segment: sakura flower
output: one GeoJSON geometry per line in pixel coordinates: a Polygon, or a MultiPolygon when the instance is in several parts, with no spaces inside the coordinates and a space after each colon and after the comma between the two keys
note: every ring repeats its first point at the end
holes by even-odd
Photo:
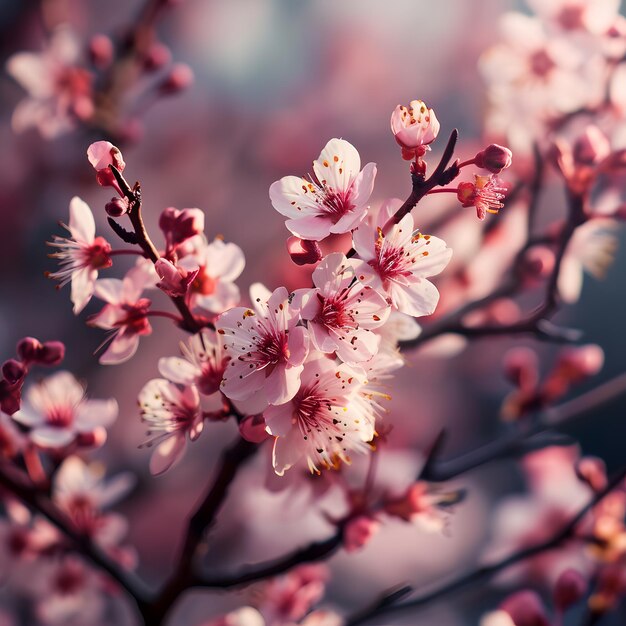
{"type": "Polygon", "coordinates": [[[152,436],[147,445],[157,444],[150,461],[150,471],[154,474],[161,474],[169,469],[182,458],[187,446],[187,435],[193,441],[199,437],[203,428],[203,416],[200,407],[200,399],[196,387],[192,385],[179,386],[165,379],[153,379],[146,384],[140,392],[138,398],[142,418],[149,426],[148,435],[152,436]]]}
{"type": "Polygon", "coordinates": [[[123,516],[115,513],[105,513],[104,510],[126,495],[132,488],[134,479],[131,473],[121,474],[105,482],[103,476],[103,468],[95,465],[88,465],[77,456],[71,456],[64,460],[54,478],[52,494],[52,500],[69,518],[77,530],[97,543],[106,550],[116,556],[121,556],[118,545],[127,531],[127,523],[123,516]]]}
{"type": "Polygon", "coordinates": [[[339,366],[331,360],[322,356],[306,363],[301,378],[301,385],[291,400],[278,406],[270,406],[264,413],[268,433],[276,437],[273,452],[273,466],[276,474],[281,475],[301,459],[305,459],[311,473],[337,466],[340,461],[349,462],[349,452],[366,452],[370,449],[368,443],[374,436],[374,416],[363,411],[355,401],[358,392],[363,386],[363,375],[345,365],[339,366]]]}
{"type": "Polygon", "coordinates": [[[204,212],[196,208],[178,210],[172,207],[167,207],[161,214],[159,221],[159,226],[164,234],[166,241],[167,252],[173,251],[180,245],[192,237],[203,234],[204,228],[204,212]]]}
{"type": "Polygon", "coordinates": [[[153,331],[147,317],[151,301],[145,298],[140,298],[142,291],[147,284],[148,278],[147,274],[142,266],[135,266],[126,275],[123,280],[115,279],[103,279],[96,282],[95,289],[95,295],[107,303],[100,312],[92,316],[87,323],[93,326],[114,331],[114,335],[108,347],[99,359],[102,364],[118,364],[126,361],[134,355],[138,347],[140,336],[149,334],[153,331]]]}
{"type": "Polygon", "coordinates": [[[484,220],[487,213],[497,214],[504,205],[502,201],[504,197],[505,188],[501,187],[499,182],[494,176],[483,176],[475,175],[475,183],[466,182],[462,182],[458,185],[457,192],[457,197],[463,207],[468,207],[475,206],[478,220],[484,220]]]}
{"type": "Polygon", "coordinates": [[[433,109],[429,109],[422,100],[412,100],[408,108],[402,105],[398,105],[391,115],[391,129],[397,143],[402,147],[402,155],[405,160],[411,160],[425,154],[429,144],[435,140],[440,130],[440,125],[433,109]]]}
{"type": "Polygon", "coordinates": [[[376,173],[376,165],[370,162],[361,171],[361,161],[357,150],[347,141],[340,139],[331,139],[323,149],[318,159],[313,162],[314,175],[309,178],[293,176],[287,176],[272,184],[269,191],[272,204],[277,211],[288,218],[285,225],[295,236],[308,240],[319,241],[332,234],[346,233],[355,228],[364,218],[367,212],[367,203],[372,192],[376,173]]]}
{"type": "Polygon", "coordinates": [[[607,218],[597,218],[589,221],[577,228],[569,244],[561,263],[558,284],[559,293],[564,301],[568,303],[574,303],[579,299],[582,289],[584,271],[599,279],[604,277],[608,269],[613,262],[618,243],[615,233],[617,222],[607,218]]]}
{"type": "Polygon", "coordinates": [[[222,383],[222,392],[232,400],[247,400],[263,388],[268,404],[282,404],[293,398],[300,386],[300,377],[308,351],[309,336],[305,328],[297,325],[299,318],[297,310],[291,306],[286,288],[280,286],[271,294],[258,283],[250,288],[255,310],[239,307],[225,312],[217,319],[216,326],[223,339],[224,347],[231,359],[226,369],[222,383]]]}
{"type": "Polygon", "coordinates": [[[195,385],[202,394],[209,395],[216,393],[220,389],[220,385],[228,360],[223,343],[223,336],[210,329],[206,328],[199,333],[193,336],[185,343],[181,342],[180,347],[183,356],[162,358],[159,361],[159,372],[171,382],[181,385],[195,385]]]}
{"type": "Polygon", "coordinates": [[[110,256],[111,246],[103,237],[95,237],[95,222],[91,211],[88,205],[78,197],[73,197],[70,203],[70,221],[69,226],[63,226],[70,232],[71,238],[53,236],[53,241],[47,244],[59,250],[49,256],[59,260],[61,267],[59,271],[49,274],[49,277],[60,281],[59,288],[71,281],[71,300],[74,305],[73,310],[75,314],[81,313],[93,295],[96,280],[98,276],[98,270],[112,266],[112,261],[110,256]]]}
{"type": "Polygon", "coordinates": [[[355,274],[346,257],[340,253],[331,253],[319,264],[312,276],[315,289],[297,290],[294,305],[299,306],[302,318],[309,321],[308,326],[312,343],[317,350],[327,353],[336,352],[340,359],[349,364],[354,364],[371,359],[378,349],[378,338],[370,331],[384,325],[390,310],[385,299],[376,291],[355,281],[355,274]]]}
{"type": "Polygon", "coordinates": [[[430,314],[435,310],[439,297],[436,287],[426,279],[441,272],[449,262],[452,252],[441,239],[420,233],[414,234],[414,224],[412,215],[407,213],[398,224],[394,224],[386,235],[380,227],[374,228],[366,224],[362,225],[354,232],[353,243],[359,258],[352,261],[358,280],[385,295],[389,303],[400,312],[416,317],[430,314]]]}
{"type": "Polygon", "coordinates": [[[27,98],[18,104],[13,114],[12,127],[18,133],[32,127],[36,127],[44,138],[51,139],[71,130],[75,125],[77,120],[87,120],[93,113],[92,85],[93,77],[90,72],[78,66],[80,47],[74,35],[66,27],[59,27],[52,35],[47,48],[42,53],[20,52],[13,55],[7,60],[6,70],[29,94],[27,98]]]}
{"type": "Polygon", "coordinates": [[[591,33],[605,35],[617,20],[619,15],[620,0],[527,0],[531,9],[557,29],[568,32],[579,30],[585,30],[591,33]]]}
{"type": "Polygon", "coordinates": [[[99,185],[104,186],[111,186],[115,188],[122,197],[124,195],[119,186],[113,172],[109,166],[113,166],[121,173],[125,168],[125,163],[121,151],[115,146],[107,141],[98,141],[89,145],[87,152],[87,156],[90,163],[96,171],[96,179],[99,185]]]}
{"type": "Polygon", "coordinates": [[[202,235],[194,238],[192,246],[182,254],[178,263],[179,267],[190,272],[198,271],[190,285],[191,303],[192,308],[199,308],[214,313],[219,313],[238,304],[240,297],[239,289],[234,283],[244,269],[245,261],[242,250],[235,243],[226,243],[219,237],[210,243],[202,235]]]}
{"type": "Polygon", "coordinates": [[[117,416],[118,406],[114,399],[102,400],[87,400],[83,388],[72,374],[66,371],[60,371],[28,389],[23,407],[12,416],[14,420],[29,428],[29,438],[35,444],[43,448],[60,449],[70,445],[80,436],[96,432],[101,433],[98,439],[105,435],[105,429],[111,425],[117,416]]]}

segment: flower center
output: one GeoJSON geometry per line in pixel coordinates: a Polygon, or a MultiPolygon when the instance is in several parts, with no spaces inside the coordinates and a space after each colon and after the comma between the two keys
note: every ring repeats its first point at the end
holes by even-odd
{"type": "Polygon", "coordinates": [[[84,250],[84,265],[85,265],[97,270],[110,267],[112,265],[112,261],[110,257],[111,247],[109,243],[102,237],[97,237],[92,244],[84,250]]]}
{"type": "Polygon", "coordinates": [[[347,312],[343,302],[336,298],[326,298],[320,294],[317,294],[321,306],[321,310],[315,321],[330,328],[344,328],[348,327],[353,328],[355,327],[354,321],[351,315],[347,312]]]}
{"type": "Polygon", "coordinates": [[[122,307],[126,313],[126,317],[116,323],[116,327],[124,327],[126,332],[140,335],[149,333],[150,329],[149,323],[147,317],[147,313],[150,305],[150,301],[146,299],[140,299],[134,304],[123,304],[122,307]]]}
{"type": "Polygon", "coordinates": [[[191,286],[191,288],[194,292],[203,294],[204,295],[210,295],[214,293],[216,289],[217,283],[215,279],[208,275],[204,266],[199,268],[198,273],[191,286]]]}
{"type": "Polygon", "coordinates": [[[321,199],[321,204],[324,209],[325,214],[331,218],[334,224],[338,222],[340,218],[354,209],[355,205],[350,200],[350,196],[349,192],[345,193],[345,194],[337,192],[331,188],[324,186],[321,199]]]}
{"type": "Polygon", "coordinates": [[[47,425],[54,427],[63,428],[70,426],[72,424],[74,416],[74,408],[71,406],[66,405],[62,406],[57,406],[51,407],[47,414],[47,425]]]}
{"type": "Polygon", "coordinates": [[[564,6],[557,16],[556,19],[563,29],[571,31],[574,30],[578,30],[583,28],[584,24],[583,15],[584,17],[584,7],[576,4],[572,4],[564,6]]]}
{"type": "Polygon", "coordinates": [[[540,78],[545,79],[556,66],[556,65],[545,49],[540,49],[532,54],[530,58],[530,67],[533,74],[540,78]]]}

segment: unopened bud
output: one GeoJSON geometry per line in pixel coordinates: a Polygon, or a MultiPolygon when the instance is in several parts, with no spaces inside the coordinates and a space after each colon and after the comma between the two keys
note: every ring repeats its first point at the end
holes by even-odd
{"type": "Polygon", "coordinates": [[[573,148],[573,154],[576,164],[590,166],[595,165],[606,158],[611,152],[611,146],[608,139],[597,126],[589,125],[585,130],[581,136],[575,142],[573,148]]]}
{"type": "Polygon", "coordinates": [[[175,64],[170,70],[168,75],[159,87],[161,92],[166,95],[172,95],[180,92],[190,87],[194,80],[194,76],[193,72],[189,66],[185,64],[175,64]]]}
{"type": "Polygon", "coordinates": [[[99,68],[104,68],[108,67],[113,59],[114,53],[114,48],[113,43],[108,36],[101,34],[95,34],[92,38],[89,44],[89,53],[92,63],[99,68]]]}
{"type": "Polygon", "coordinates": [[[564,349],[559,356],[559,361],[557,366],[561,374],[566,377],[572,382],[579,382],[597,374],[602,369],[604,362],[604,352],[600,346],[593,344],[589,344],[584,346],[568,348],[564,349]]]}
{"type": "Polygon", "coordinates": [[[16,385],[22,381],[27,372],[26,368],[24,364],[14,359],[9,359],[3,363],[1,370],[5,381],[11,385],[16,385]]]}
{"type": "Polygon", "coordinates": [[[531,279],[541,279],[546,277],[551,273],[554,266],[555,260],[554,252],[547,247],[543,246],[536,246],[528,250],[525,254],[522,267],[525,277],[531,279]]]}
{"type": "Polygon", "coordinates": [[[292,236],[288,238],[286,243],[288,252],[292,260],[297,265],[301,265],[314,264],[320,261],[322,257],[321,249],[318,242],[314,241],[301,239],[295,236],[292,236]]]}
{"type": "Polygon", "coordinates": [[[21,361],[27,364],[38,361],[39,353],[43,346],[40,341],[32,337],[25,337],[19,341],[16,348],[17,354],[21,361]]]}
{"type": "Polygon", "coordinates": [[[100,447],[106,442],[107,436],[106,428],[101,427],[96,427],[93,431],[81,433],[78,434],[76,440],[77,445],[81,447],[94,448],[100,447]]]}
{"type": "Polygon", "coordinates": [[[512,160],[512,154],[511,150],[503,146],[496,144],[491,144],[483,150],[477,153],[475,157],[475,164],[479,167],[487,170],[495,174],[499,174],[504,169],[510,167],[512,160]]]}
{"type": "Polygon", "coordinates": [[[503,367],[505,376],[508,380],[521,389],[528,391],[534,389],[538,381],[538,359],[536,353],[531,349],[524,347],[510,349],[504,357],[503,367]]]}
{"type": "Polygon", "coordinates": [[[577,476],[581,481],[587,483],[594,492],[599,492],[606,488],[608,481],[606,471],[606,465],[602,459],[595,457],[585,457],[579,460],[575,468],[577,476]]]}
{"type": "Polygon", "coordinates": [[[119,217],[127,213],[129,208],[129,203],[127,197],[113,197],[105,206],[105,210],[108,215],[112,217],[119,217]]]}
{"type": "Polygon", "coordinates": [[[579,572],[573,569],[567,569],[558,577],[553,593],[553,599],[556,608],[561,611],[565,611],[578,602],[585,596],[587,589],[587,582],[579,572]]]}
{"type": "Polygon", "coordinates": [[[16,350],[19,358],[26,364],[33,363],[41,365],[52,366],[57,365],[63,360],[65,353],[65,347],[63,343],[59,341],[50,341],[43,343],[32,337],[26,337],[18,342],[16,350]]]}
{"type": "Polygon", "coordinates": [[[107,141],[99,141],[91,144],[87,151],[87,156],[89,161],[96,171],[96,178],[98,183],[102,186],[112,186],[119,190],[115,177],[109,166],[112,165],[120,172],[124,171],[125,165],[121,151],[115,146],[107,141]]]}
{"type": "Polygon", "coordinates": [[[187,240],[196,235],[201,234],[204,230],[204,212],[197,208],[191,208],[180,210],[173,207],[168,207],[162,211],[159,221],[159,227],[163,232],[169,248],[174,248],[180,245],[187,240]]]}
{"type": "Polygon", "coordinates": [[[158,70],[171,62],[171,53],[169,48],[165,45],[159,42],[155,42],[148,50],[143,60],[144,69],[149,72],[158,70]]]}
{"type": "Polygon", "coordinates": [[[380,526],[380,522],[373,518],[368,516],[362,515],[348,522],[344,531],[344,547],[347,552],[355,551],[364,547],[375,535],[378,531],[380,526]]]}
{"type": "Polygon", "coordinates": [[[246,440],[252,443],[261,443],[266,440],[269,436],[266,430],[266,424],[262,415],[251,415],[244,418],[239,425],[239,430],[242,437],[246,440]]]}
{"type": "Polygon", "coordinates": [[[65,354],[65,345],[59,341],[49,341],[43,343],[42,349],[39,356],[38,363],[42,365],[51,366],[57,365],[63,361],[65,354]]]}
{"type": "Polygon", "coordinates": [[[504,600],[500,607],[504,611],[508,613],[516,626],[550,626],[550,622],[546,614],[545,608],[541,599],[537,593],[529,590],[524,590],[513,594],[504,600]]]}

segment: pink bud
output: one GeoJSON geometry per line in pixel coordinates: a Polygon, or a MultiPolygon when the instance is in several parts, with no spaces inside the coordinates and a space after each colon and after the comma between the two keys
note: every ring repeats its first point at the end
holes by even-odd
{"type": "Polygon", "coordinates": [[[26,363],[36,362],[38,359],[39,352],[43,347],[40,341],[32,337],[25,337],[18,342],[16,350],[19,358],[26,363]]]}
{"type": "Polygon", "coordinates": [[[347,552],[355,551],[365,546],[375,535],[379,531],[380,523],[372,517],[362,515],[351,520],[347,524],[344,531],[344,547],[347,552]]]}
{"type": "Polygon", "coordinates": [[[172,95],[180,92],[188,88],[194,82],[194,76],[193,72],[189,66],[185,64],[176,64],[171,69],[169,73],[160,86],[161,93],[168,95],[172,95]]]}
{"type": "Polygon", "coordinates": [[[559,356],[559,361],[557,366],[560,374],[565,377],[571,382],[579,382],[591,376],[595,375],[602,369],[604,362],[604,352],[600,346],[593,344],[589,344],[584,346],[568,348],[563,349],[559,356]]]}
{"type": "Polygon", "coordinates": [[[522,390],[529,391],[535,388],[537,384],[539,376],[537,355],[533,350],[524,347],[510,349],[505,355],[503,365],[504,369],[504,373],[507,379],[522,390]]]}
{"type": "Polygon", "coordinates": [[[114,56],[114,47],[112,41],[108,36],[101,34],[95,34],[92,38],[89,44],[89,53],[92,63],[100,68],[105,68],[109,66],[114,56]]]}
{"type": "Polygon", "coordinates": [[[102,446],[106,442],[107,436],[107,430],[103,427],[96,427],[93,431],[81,433],[78,434],[76,440],[77,445],[81,447],[92,448],[97,448],[102,446]]]}
{"type": "Polygon", "coordinates": [[[611,145],[607,138],[597,126],[588,125],[582,135],[575,141],[573,148],[573,154],[576,164],[590,166],[595,165],[610,155],[611,151],[611,145]]]}
{"type": "Polygon", "coordinates": [[[475,164],[479,167],[487,170],[495,174],[499,174],[504,169],[510,167],[512,160],[512,154],[511,150],[503,146],[496,144],[491,144],[483,150],[477,153],[475,157],[475,164]]]}
{"type": "Polygon", "coordinates": [[[171,53],[169,48],[165,45],[159,42],[155,42],[150,48],[144,58],[143,64],[146,71],[154,71],[159,69],[171,62],[171,53]]]}
{"type": "Polygon", "coordinates": [[[266,430],[266,426],[265,421],[262,415],[251,415],[244,418],[239,425],[239,430],[242,437],[246,440],[252,443],[261,443],[266,440],[269,436],[266,430]]]}
{"type": "Polygon", "coordinates": [[[440,125],[433,110],[428,108],[423,101],[415,100],[410,102],[409,107],[398,105],[391,115],[391,129],[397,142],[402,149],[402,155],[405,160],[410,160],[425,154],[428,144],[432,143],[436,138],[440,129],[440,125]]]}
{"type": "Polygon", "coordinates": [[[59,364],[63,361],[65,354],[65,347],[63,343],[59,341],[49,341],[44,343],[38,359],[39,364],[49,366],[54,366],[59,364]]]}
{"type": "Polygon", "coordinates": [[[102,186],[112,186],[119,190],[114,175],[108,166],[112,165],[121,172],[124,170],[125,166],[122,155],[119,149],[108,141],[98,141],[90,145],[87,151],[88,160],[96,171],[96,178],[98,183],[102,186]]]}
{"type": "Polygon", "coordinates": [[[24,364],[14,359],[9,359],[3,363],[1,370],[5,381],[10,385],[17,385],[23,380],[27,372],[27,370],[24,364]]]}
{"type": "Polygon", "coordinates": [[[165,258],[161,257],[155,263],[154,267],[156,272],[161,280],[156,285],[168,295],[172,297],[180,297],[186,295],[190,285],[198,274],[198,268],[192,271],[188,271],[175,265],[165,258]]]}
{"type": "Polygon", "coordinates": [[[168,249],[173,249],[180,245],[188,239],[196,235],[201,234],[204,230],[204,212],[197,208],[178,210],[170,206],[162,211],[159,221],[159,226],[163,232],[167,243],[168,249]]]}
{"type": "Polygon", "coordinates": [[[127,198],[123,197],[113,197],[105,206],[105,210],[108,215],[112,217],[119,217],[127,213],[129,208],[129,202],[127,198]]]}
{"type": "Polygon", "coordinates": [[[288,252],[292,260],[295,264],[300,266],[310,264],[314,264],[318,262],[322,259],[322,253],[319,244],[315,241],[301,239],[295,236],[292,236],[288,238],[286,243],[288,252]]]}
{"type": "Polygon", "coordinates": [[[17,343],[17,353],[20,359],[26,364],[33,363],[50,366],[58,365],[63,360],[65,353],[65,347],[63,343],[59,341],[51,341],[43,343],[32,337],[25,337],[17,343]]]}
{"type": "Polygon", "coordinates": [[[547,247],[543,246],[534,246],[525,254],[523,262],[523,272],[528,279],[541,279],[547,277],[551,272],[554,266],[555,259],[554,252],[547,247]]]}
{"type": "Polygon", "coordinates": [[[598,492],[606,488],[608,481],[606,471],[606,465],[602,459],[595,457],[585,457],[579,460],[575,468],[577,476],[581,481],[587,483],[593,491],[598,492]]]}
{"type": "Polygon", "coordinates": [[[544,605],[539,595],[535,592],[527,590],[523,590],[515,593],[508,597],[500,606],[501,609],[509,614],[516,626],[551,626],[546,614],[544,605]]]}
{"type": "Polygon", "coordinates": [[[585,596],[587,589],[587,582],[579,572],[573,569],[567,569],[561,574],[557,580],[553,593],[554,604],[558,610],[564,611],[580,601],[585,596]]]}

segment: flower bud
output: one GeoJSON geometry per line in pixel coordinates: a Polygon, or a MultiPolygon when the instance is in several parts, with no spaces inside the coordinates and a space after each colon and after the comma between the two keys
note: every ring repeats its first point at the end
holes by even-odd
{"type": "Polygon", "coordinates": [[[129,208],[129,203],[127,198],[123,197],[113,197],[105,206],[105,210],[108,215],[112,217],[119,217],[127,213],[129,208]]]}
{"type": "Polygon", "coordinates": [[[604,362],[604,352],[600,346],[593,344],[589,344],[584,346],[568,348],[564,349],[559,356],[559,360],[557,366],[559,373],[571,382],[579,382],[597,374],[602,369],[604,362]]]}
{"type": "Polygon", "coordinates": [[[32,337],[25,337],[19,341],[16,349],[18,357],[25,363],[37,362],[39,353],[42,348],[41,342],[32,337]]]}
{"type": "Polygon", "coordinates": [[[314,264],[318,262],[322,259],[322,253],[318,242],[309,240],[304,240],[294,236],[288,238],[286,243],[288,252],[293,262],[297,265],[301,266],[309,264],[314,264]]]}
{"type": "Polygon", "coordinates": [[[25,337],[18,342],[17,347],[17,352],[18,356],[25,364],[34,363],[41,365],[52,366],[57,365],[63,360],[65,353],[65,347],[63,343],[59,341],[50,341],[43,343],[32,337],[25,337]]]}
{"type": "Polygon", "coordinates": [[[344,547],[347,552],[355,551],[365,546],[374,536],[379,530],[380,524],[375,518],[363,515],[353,519],[348,522],[344,531],[344,547]]]}
{"type": "Polygon", "coordinates": [[[60,364],[63,360],[65,355],[65,347],[63,343],[59,341],[49,341],[43,343],[42,349],[39,355],[38,363],[42,365],[53,366],[60,364]]]}
{"type": "Polygon", "coordinates": [[[494,174],[498,174],[504,169],[510,167],[512,160],[512,154],[511,150],[503,146],[496,144],[491,144],[483,150],[477,153],[475,157],[475,164],[479,167],[487,170],[494,174]]]}
{"type": "Polygon", "coordinates": [[[599,492],[606,488],[608,481],[606,471],[606,465],[602,459],[595,457],[584,457],[578,461],[575,468],[577,477],[583,482],[587,484],[594,492],[599,492]]]}
{"type": "Polygon", "coordinates": [[[148,50],[143,60],[144,69],[149,72],[158,70],[168,64],[171,60],[171,53],[169,48],[165,45],[159,42],[155,42],[148,50]]]}
{"type": "Polygon", "coordinates": [[[265,420],[262,415],[251,415],[244,418],[239,425],[239,430],[242,437],[247,441],[254,443],[261,443],[266,440],[269,436],[266,430],[265,420]]]}
{"type": "Polygon", "coordinates": [[[108,166],[113,165],[118,171],[122,172],[126,166],[120,150],[108,141],[98,141],[90,145],[87,151],[87,156],[89,161],[96,171],[96,178],[98,183],[102,186],[112,186],[119,190],[118,186],[112,171],[108,166]]]}
{"type": "Polygon", "coordinates": [[[440,125],[433,110],[428,108],[423,101],[415,100],[410,102],[409,107],[398,105],[391,115],[391,129],[397,143],[402,147],[402,155],[405,160],[411,160],[424,154],[428,145],[434,141],[439,133],[440,125]]]}
{"type": "Polygon", "coordinates": [[[90,448],[99,448],[106,442],[107,436],[107,432],[104,427],[98,426],[91,431],[78,433],[76,438],[76,442],[79,447],[90,448]]]}
{"type": "Polygon", "coordinates": [[[521,389],[528,391],[535,388],[537,384],[539,376],[537,355],[533,350],[524,347],[510,349],[505,355],[503,365],[505,377],[512,383],[521,389]]]}
{"type": "Polygon", "coordinates": [[[500,607],[504,611],[508,613],[516,626],[551,626],[546,614],[544,605],[539,595],[535,592],[527,590],[523,590],[515,593],[504,600],[500,607]]]}
{"type": "Polygon", "coordinates": [[[109,66],[114,56],[114,48],[113,43],[108,36],[101,34],[96,34],[91,39],[89,46],[89,53],[92,63],[99,68],[105,68],[109,66]]]}
{"type": "Polygon", "coordinates": [[[578,602],[585,596],[587,589],[587,582],[579,572],[573,569],[568,569],[563,571],[557,580],[553,592],[553,599],[556,608],[561,611],[565,611],[578,602]]]}
{"type": "Polygon", "coordinates": [[[172,95],[180,92],[188,88],[194,82],[194,76],[193,72],[189,66],[185,64],[175,64],[171,69],[159,88],[164,95],[172,95]]]}
{"type": "Polygon", "coordinates": [[[27,370],[24,364],[14,359],[9,359],[3,363],[1,370],[5,381],[10,385],[17,385],[22,381],[26,374],[27,370]]]}
{"type": "Polygon", "coordinates": [[[156,286],[172,297],[180,297],[186,295],[189,287],[197,275],[199,270],[198,268],[188,271],[175,265],[165,258],[161,257],[155,263],[154,268],[160,279],[156,286]]]}
{"type": "Polygon", "coordinates": [[[577,165],[593,166],[608,157],[611,152],[611,147],[608,139],[597,126],[588,125],[582,135],[575,141],[573,148],[573,153],[574,159],[577,165]]]}
{"type": "Polygon", "coordinates": [[[161,214],[159,221],[159,226],[163,232],[166,239],[168,249],[173,249],[180,245],[188,239],[196,235],[201,234],[204,230],[204,212],[197,208],[178,210],[172,207],[167,207],[161,214]]]}

